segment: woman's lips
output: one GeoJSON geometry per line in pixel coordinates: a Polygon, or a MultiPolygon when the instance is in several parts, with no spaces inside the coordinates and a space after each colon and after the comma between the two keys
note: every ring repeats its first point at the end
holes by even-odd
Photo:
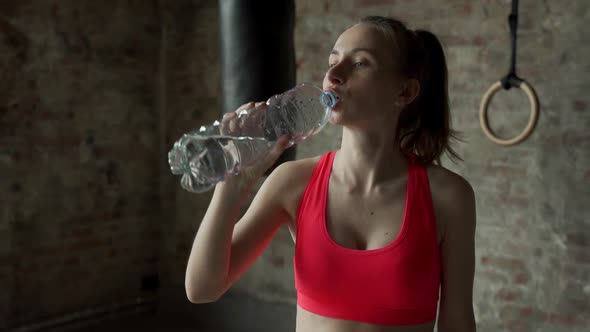
{"type": "Polygon", "coordinates": [[[340,100],[332,107],[332,111],[337,112],[339,112],[341,109],[342,101],[340,100]]]}
{"type": "Polygon", "coordinates": [[[329,88],[325,90],[333,93],[336,97],[337,98],[336,102],[332,108],[332,110],[334,110],[339,109],[342,101],[341,94],[337,90],[332,88],[329,88]]]}

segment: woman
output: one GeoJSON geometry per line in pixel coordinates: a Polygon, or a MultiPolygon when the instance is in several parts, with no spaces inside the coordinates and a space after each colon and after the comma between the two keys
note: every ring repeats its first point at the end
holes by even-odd
{"type": "MultiPolygon", "coordinates": [[[[448,144],[454,135],[449,126],[446,67],[443,50],[437,38],[427,31],[412,31],[395,19],[368,16],[341,34],[329,57],[329,66],[323,82],[324,89],[333,91],[341,98],[333,110],[331,122],[343,127],[341,148],[318,157],[283,163],[266,179],[244,216],[236,223],[240,208],[256,180],[270,167],[288,145],[288,139],[282,138],[265,161],[216,186],[211,202],[197,233],[187,267],[185,284],[189,301],[196,303],[215,301],[226,292],[260,255],[282,225],[287,225],[295,242],[295,276],[297,292],[297,332],[432,331],[438,314],[438,332],[475,331],[472,297],[474,266],[475,201],[472,187],[461,177],[435,163],[444,151],[458,157],[448,144]]],[[[264,103],[248,103],[237,110],[264,111],[264,103]]],[[[223,118],[226,128],[238,126],[233,113],[223,118]]]]}

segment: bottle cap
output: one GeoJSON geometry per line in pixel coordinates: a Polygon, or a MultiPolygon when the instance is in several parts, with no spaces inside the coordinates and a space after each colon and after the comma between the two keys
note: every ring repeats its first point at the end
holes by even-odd
{"type": "Polygon", "coordinates": [[[339,98],[333,91],[327,90],[320,95],[320,101],[324,107],[332,108],[336,105],[339,100],[339,98]]]}

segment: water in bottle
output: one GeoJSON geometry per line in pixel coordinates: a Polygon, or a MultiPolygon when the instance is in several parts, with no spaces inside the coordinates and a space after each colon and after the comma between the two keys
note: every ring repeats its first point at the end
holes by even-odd
{"type": "Polygon", "coordinates": [[[245,167],[251,166],[266,155],[281,136],[288,135],[291,144],[296,144],[315,135],[323,128],[330,118],[332,107],[338,102],[338,97],[331,91],[323,91],[318,87],[309,83],[303,83],[281,94],[271,97],[267,102],[267,108],[263,113],[251,114],[246,111],[241,111],[238,115],[238,119],[246,118],[249,125],[241,127],[239,132],[227,134],[222,122],[216,121],[212,124],[185,134],[176,142],[168,155],[169,163],[173,174],[182,175],[181,186],[190,192],[201,193],[209,190],[228,176],[236,175],[245,167]]]}

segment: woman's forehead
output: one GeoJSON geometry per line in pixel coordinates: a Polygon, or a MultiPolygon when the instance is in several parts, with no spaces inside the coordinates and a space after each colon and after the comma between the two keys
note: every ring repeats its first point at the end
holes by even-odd
{"type": "Polygon", "coordinates": [[[378,29],[367,24],[361,24],[357,24],[346,30],[339,36],[334,46],[334,50],[340,53],[355,49],[363,49],[372,50],[377,55],[385,53],[390,54],[392,46],[391,40],[387,39],[384,33],[378,29]]]}

